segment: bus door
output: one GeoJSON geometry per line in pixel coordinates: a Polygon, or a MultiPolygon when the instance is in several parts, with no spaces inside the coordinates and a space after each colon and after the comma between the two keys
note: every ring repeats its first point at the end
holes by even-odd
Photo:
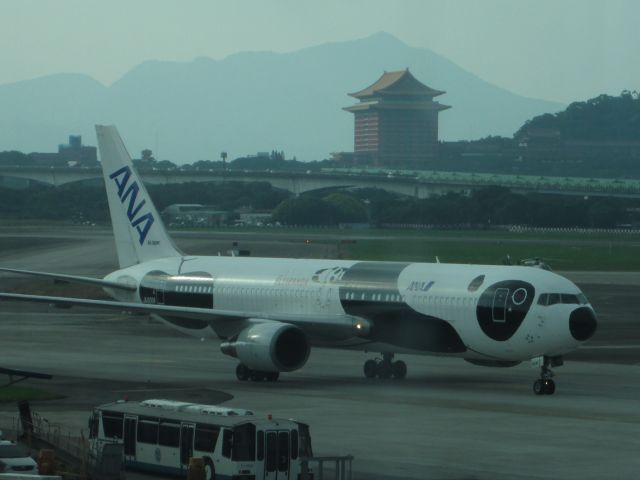
{"type": "Polygon", "coordinates": [[[180,462],[183,468],[187,469],[190,459],[193,455],[193,448],[195,424],[181,424],[180,445],[180,462]]]}
{"type": "Polygon", "coordinates": [[[124,420],[123,442],[124,444],[124,458],[125,462],[130,461],[135,461],[136,457],[136,443],[137,421],[137,417],[133,416],[129,416],[125,415],[124,420]]]}
{"type": "Polygon", "coordinates": [[[264,480],[285,480],[289,479],[290,463],[290,431],[265,431],[264,480]]]}

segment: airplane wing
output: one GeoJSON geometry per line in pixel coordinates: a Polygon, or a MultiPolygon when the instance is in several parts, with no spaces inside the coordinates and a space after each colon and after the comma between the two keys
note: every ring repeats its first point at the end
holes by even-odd
{"type": "Polygon", "coordinates": [[[62,274],[25,270],[6,268],[0,268],[0,272],[15,273],[22,275],[28,275],[48,278],[65,282],[89,284],[121,290],[136,291],[137,287],[133,285],[129,285],[90,277],[78,276],[62,274]]]}
{"type": "Polygon", "coordinates": [[[352,331],[356,334],[364,334],[368,332],[369,326],[368,321],[349,315],[304,315],[282,314],[273,315],[262,312],[227,310],[139,303],[84,299],[76,298],[5,293],[0,293],[0,300],[47,303],[66,308],[74,306],[81,306],[133,312],[156,314],[161,316],[174,317],[206,321],[215,328],[218,323],[227,322],[235,319],[239,322],[249,319],[278,321],[308,328],[324,327],[348,331],[352,331]]]}

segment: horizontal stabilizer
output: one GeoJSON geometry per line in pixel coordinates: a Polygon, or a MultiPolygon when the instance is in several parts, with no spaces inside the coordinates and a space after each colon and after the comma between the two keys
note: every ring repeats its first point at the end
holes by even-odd
{"type": "Polygon", "coordinates": [[[77,283],[90,284],[108,288],[130,291],[136,291],[137,287],[134,285],[130,285],[88,277],[51,273],[34,271],[6,268],[0,268],[0,272],[15,273],[23,275],[28,275],[35,276],[72,283],[77,283]]]}

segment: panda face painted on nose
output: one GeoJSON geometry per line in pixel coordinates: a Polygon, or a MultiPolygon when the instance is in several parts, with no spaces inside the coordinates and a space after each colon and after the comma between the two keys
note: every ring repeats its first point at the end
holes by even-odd
{"type": "Polygon", "coordinates": [[[483,332],[489,337],[497,341],[505,341],[512,337],[521,325],[531,306],[535,295],[535,289],[531,284],[518,280],[506,280],[491,285],[481,294],[476,310],[477,320],[483,332]]]}

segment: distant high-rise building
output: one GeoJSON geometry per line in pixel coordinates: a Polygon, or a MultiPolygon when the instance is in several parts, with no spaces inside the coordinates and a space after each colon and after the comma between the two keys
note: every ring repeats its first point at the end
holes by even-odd
{"type": "Polygon", "coordinates": [[[382,166],[417,168],[427,165],[429,160],[436,157],[438,145],[438,113],[451,107],[436,102],[432,99],[447,92],[432,89],[420,82],[407,70],[386,72],[373,84],[362,90],[348,95],[358,99],[359,103],[343,109],[354,114],[354,162],[382,166]]]}
{"type": "Polygon", "coordinates": [[[69,135],[69,144],[59,144],[58,149],[58,154],[60,161],[70,165],[76,164],[79,165],[92,166],[97,165],[97,150],[95,146],[88,146],[82,145],[82,137],[79,135],[69,135]]]}

